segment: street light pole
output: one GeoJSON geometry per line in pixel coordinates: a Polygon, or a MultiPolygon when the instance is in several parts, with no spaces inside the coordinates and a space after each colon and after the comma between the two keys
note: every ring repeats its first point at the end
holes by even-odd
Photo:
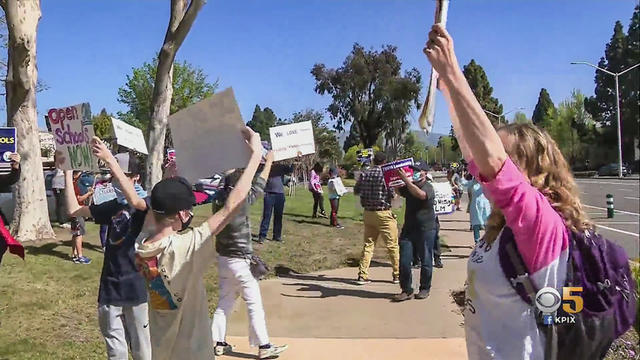
{"type": "Polygon", "coordinates": [[[621,119],[620,105],[619,88],[619,76],[639,66],[640,66],[640,63],[637,64],[619,73],[615,73],[599,67],[593,64],[582,61],[577,62],[571,62],[573,65],[580,64],[589,66],[615,77],[616,95],[616,110],[617,126],[618,148],[618,174],[619,178],[623,178],[622,167],[622,158],[621,119]]]}
{"type": "Polygon", "coordinates": [[[515,108],[505,113],[499,115],[484,109],[482,110],[486,113],[495,116],[498,120],[498,125],[500,125],[500,119],[502,116],[505,120],[505,123],[507,123],[506,116],[507,115],[515,111],[521,110],[525,110],[527,108],[521,107],[517,107],[519,108],[515,108]]]}

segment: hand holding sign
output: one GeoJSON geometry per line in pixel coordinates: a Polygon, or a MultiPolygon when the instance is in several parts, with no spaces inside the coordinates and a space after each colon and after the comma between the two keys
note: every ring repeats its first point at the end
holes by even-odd
{"type": "Polygon", "coordinates": [[[17,153],[13,153],[9,155],[9,160],[11,163],[12,167],[16,169],[20,167],[21,156],[17,153]]]}
{"type": "Polygon", "coordinates": [[[107,163],[113,156],[111,152],[107,147],[102,140],[95,136],[94,136],[91,141],[92,149],[93,154],[99,159],[107,163]]]}

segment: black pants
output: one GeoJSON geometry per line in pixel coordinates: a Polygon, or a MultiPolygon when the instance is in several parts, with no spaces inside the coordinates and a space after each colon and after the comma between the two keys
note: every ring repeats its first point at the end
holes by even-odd
{"type": "Polygon", "coordinates": [[[340,199],[336,199],[330,199],[331,211],[331,216],[330,225],[333,226],[338,226],[338,218],[337,216],[339,208],[339,203],[340,199]]]}
{"type": "Polygon", "coordinates": [[[55,199],[55,204],[56,208],[55,210],[56,214],[56,218],[59,224],[60,225],[64,224],[66,221],[64,214],[65,206],[65,196],[64,189],[53,189],[53,191],[55,199]]]}
{"type": "Polygon", "coordinates": [[[320,212],[321,214],[325,214],[323,193],[312,191],[314,201],[313,208],[313,217],[317,216],[317,211],[319,206],[320,212]]]}
{"type": "Polygon", "coordinates": [[[440,228],[439,218],[437,217],[436,216],[435,237],[433,249],[433,258],[435,259],[439,259],[441,255],[441,247],[439,234],[440,228]]]}

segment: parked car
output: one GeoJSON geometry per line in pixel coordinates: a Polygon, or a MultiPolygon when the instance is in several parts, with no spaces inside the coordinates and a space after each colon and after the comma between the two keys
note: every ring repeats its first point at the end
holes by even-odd
{"type": "MultiPolygon", "coordinates": [[[[618,163],[610,163],[612,164],[605,165],[599,168],[598,173],[599,176],[618,176],[619,174],[619,167],[618,163]]],[[[628,167],[623,164],[622,167],[622,174],[623,176],[627,176],[631,174],[631,173],[628,168],[628,167]]]]}
{"type": "MultiPolygon", "coordinates": [[[[13,219],[13,215],[15,206],[15,202],[13,196],[13,187],[0,188],[0,208],[7,219],[10,223],[13,219]]],[[[52,189],[51,185],[54,174],[53,172],[45,172],[45,183],[46,195],[49,217],[51,221],[57,221],[55,210],[55,198],[52,189]]]]}

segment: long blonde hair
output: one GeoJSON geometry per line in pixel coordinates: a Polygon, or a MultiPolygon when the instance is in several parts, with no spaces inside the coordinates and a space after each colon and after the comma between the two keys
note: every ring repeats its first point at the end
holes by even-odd
{"type": "MultiPolygon", "coordinates": [[[[529,123],[520,124],[514,123],[501,127],[498,131],[504,131],[513,139],[511,147],[505,149],[510,158],[527,176],[532,186],[538,189],[548,200],[554,209],[563,219],[568,228],[574,231],[581,232],[593,228],[593,224],[584,212],[575,180],[564,157],[560,151],[556,143],[547,132],[529,123]]],[[[484,238],[489,244],[494,241],[505,224],[505,218],[501,211],[494,207],[488,221],[487,231],[484,238]]]]}

